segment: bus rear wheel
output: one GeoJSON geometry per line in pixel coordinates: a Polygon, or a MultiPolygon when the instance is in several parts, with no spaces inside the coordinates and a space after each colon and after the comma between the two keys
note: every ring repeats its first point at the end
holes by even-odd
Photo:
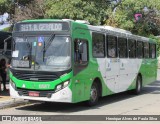
{"type": "Polygon", "coordinates": [[[138,95],[138,93],[139,95],[142,89],[142,80],[141,76],[138,75],[137,77],[136,84],[136,89],[134,90],[134,94],[138,95]]]}
{"type": "Polygon", "coordinates": [[[87,100],[87,104],[90,106],[93,106],[97,104],[98,103],[99,95],[99,89],[97,83],[94,82],[91,87],[90,92],[90,98],[88,102],[87,100]]]}

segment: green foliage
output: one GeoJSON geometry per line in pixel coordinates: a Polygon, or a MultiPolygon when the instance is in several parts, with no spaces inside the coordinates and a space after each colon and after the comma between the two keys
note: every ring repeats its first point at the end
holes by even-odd
{"type": "Polygon", "coordinates": [[[159,35],[160,31],[160,11],[159,13],[160,8],[160,4],[159,0],[151,0],[153,1],[147,0],[137,0],[139,1],[131,0],[122,0],[121,4],[118,4],[120,5],[116,7],[116,9],[112,7],[113,8],[108,9],[108,18],[106,21],[106,25],[110,25],[116,27],[122,28],[123,29],[130,30],[132,33],[145,36],[149,36],[151,34],[155,35],[159,35]],[[134,15],[136,14],[138,13],[142,14],[142,19],[137,22],[135,20],[134,15]],[[144,7],[148,7],[148,11],[144,11],[144,7]],[[116,10],[115,12],[112,10],[116,10]]]}
{"type": "Polygon", "coordinates": [[[19,4],[22,8],[23,7],[30,3],[34,1],[35,0],[14,0],[14,2],[11,0],[0,0],[0,15],[4,14],[4,12],[7,12],[11,14],[14,14],[14,7],[18,7],[16,6],[17,4],[18,2],[18,6],[19,4]]]}
{"type": "Polygon", "coordinates": [[[9,12],[10,14],[11,10],[11,1],[9,0],[0,0],[0,15],[4,14],[5,12],[9,12]]]}
{"type": "Polygon", "coordinates": [[[64,19],[64,18],[76,20],[87,20],[92,24],[98,24],[98,25],[103,23],[104,18],[106,14],[107,6],[110,4],[104,0],[100,0],[102,1],[100,2],[97,0],[63,0],[46,0],[46,14],[45,12],[46,18],[53,18],[64,19]]]}

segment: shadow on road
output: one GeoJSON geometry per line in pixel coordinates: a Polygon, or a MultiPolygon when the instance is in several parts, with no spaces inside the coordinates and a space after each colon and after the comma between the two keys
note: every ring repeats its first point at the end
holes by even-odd
{"type": "MultiPolygon", "coordinates": [[[[30,104],[26,106],[20,107],[15,108],[18,110],[34,111],[49,112],[56,112],[63,113],[63,114],[75,112],[79,111],[83,111],[91,109],[99,109],[100,107],[114,103],[128,99],[134,98],[135,97],[139,97],[136,95],[128,94],[128,92],[122,92],[124,93],[120,93],[104,97],[100,99],[98,105],[97,105],[93,107],[88,107],[83,103],[85,102],[73,104],[65,103],[40,103],[30,104]]],[[[144,87],[141,94],[139,95],[152,94],[160,94],[160,81],[157,81],[153,83],[144,87]]]]}
{"type": "Polygon", "coordinates": [[[146,87],[143,88],[143,92],[145,93],[156,94],[160,94],[160,80],[158,81],[157,81],[151,84],[146,86],[146,87]]]}

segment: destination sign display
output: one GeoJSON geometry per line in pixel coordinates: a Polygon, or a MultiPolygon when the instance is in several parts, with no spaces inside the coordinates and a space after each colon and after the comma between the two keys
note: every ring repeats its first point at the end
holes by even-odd
{"type": "Polygon", "coordinates": [[[20,23],[15,25],[15,27],[14,31],[20,31],[24,32],[31,31],[65,31],[69,30],[69,25],[68,23],[64,23],[58,22],[56,23],[20,23]]]}

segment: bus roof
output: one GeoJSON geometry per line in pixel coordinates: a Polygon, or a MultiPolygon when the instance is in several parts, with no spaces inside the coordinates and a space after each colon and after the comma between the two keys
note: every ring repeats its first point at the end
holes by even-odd
{"type": "Polygon", "coordinates": [[[60,19],[37,19],[33,20],[24,20],[20,22],[45,22],[43,21],[48,22],[59,21],[63,21],[60,19]]]}

